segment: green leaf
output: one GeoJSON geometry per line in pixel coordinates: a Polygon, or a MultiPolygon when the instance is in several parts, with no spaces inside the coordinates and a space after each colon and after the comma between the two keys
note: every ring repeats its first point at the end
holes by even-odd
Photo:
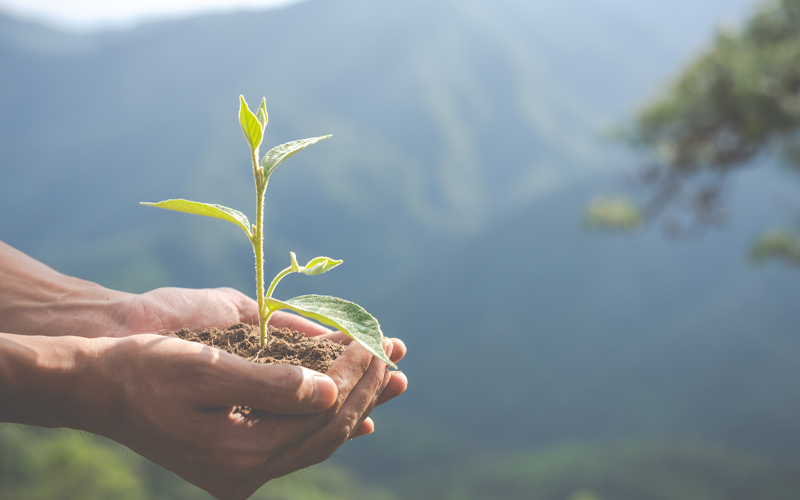
{"type": "Polygon", "coordinates": [[[267,112],[265,98],[262,98],[262,102],[258,109],[256,113],[256,117],[261,125],[262,133],[268,122],[268,114],[267,112]]]}
{"type": "Polygon", "coordinates": [[[297,261],[296,255],[294,251],[290,251],[291,265],[291,270],[294,272],[300,272],[300,267],[297,261]]]}
{"type": "Polygon", "coordinates": [[[250,239],[251,238],[250,225],[249,221],[245,215],[238,211],[221,205],[201,203],[182,199],[172,199],[155,203],[143,202],[139,204],[150,206],[181,212],[201,215],[226,220],[235,224],[243,229],[250,239]]]}
{"type": "Polygon", "coordinates": [[[240,94],[240,104],[239,119],[242,130],[252,150],[255,151],[261,143],[263,138],[263,129],[262,125],[258,119],[250,110],[243,96],[240,94]]]}
{"type": "Polygon", "coordinates": [[[334,260],[327,257],[316,257],[307,263],[299,272],[310,276],[324,273],[341,264],[344,260],[334,260]]]}
{"type": "Polygon", "coordinates": [[[341,264],[344,260],[336,260],[323,256],[317,257],[311,260],[304,266],[299,266],[294,252],[290,252],[291,260],[291,267],[292,271],[305,274],[310,276],[315,275],[322,274],[336,267],[341,264]]]}
{"type": "Polygon", "coordinates": [[[340,298],[317,295],[303,295],[284,302],[269,297],[265,298],[267,306],[270,310],[288,309],[336,328],[362,346],[369,352],[388,365],[396,368],[398,367],[387,358],[382,346],[383,335],[377,320],[359,305],[340,298]]]}
{"type": "Polygon", "coordinates": [[[310,138],[289,142],[273,148],[265,154],[260,163],[264,170],[265,177],[268,177],[277,166],[285,160],[299,151],[321,140],[331,137],[331,134],[325,136],[310,138]]]}

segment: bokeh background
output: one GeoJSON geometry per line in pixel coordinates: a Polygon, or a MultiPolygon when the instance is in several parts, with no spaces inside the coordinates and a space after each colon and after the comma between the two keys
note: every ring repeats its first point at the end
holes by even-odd
{"type": "MultiPolygon", "coordinates": [[[[137,202],[186,197],[254,213],[251,166],[237,119],[239,93],[254,105],[265,95],[270,117],[263,146],[331,133],[334,137],[297,155],[275,172],[266,197],[267,275],[284,268],[293,249],[301,259],[323,254],[346,261],[324,277],[285,279],[278,296],[325,292],[358,302],[380,319],[384,333],[404,339],[410,351],[401,367],[411,380],[407,394],[375,411],[376,434],[347,443],[330,461],[263,487],[254,499],[388,499],[696,500],[800,499],[800,202],[793,133],[800,122],[800,3],[796,0],[537,0],[311,0],[299,3],[219,9],[108,13],[101,7],[38,10],[0,1],[0,239],[60,271],[134,293],[162,286],[235,287],[253,296],[252,249],[231,224],[141,207],[137,202]]],[[[208,499],[208,495],[120,446],[86,435],[3,425],[0,429],[0,497],[20,499],[208,499]]]]}

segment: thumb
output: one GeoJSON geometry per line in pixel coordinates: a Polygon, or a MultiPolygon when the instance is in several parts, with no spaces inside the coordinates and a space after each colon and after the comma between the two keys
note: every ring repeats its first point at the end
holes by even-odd
{"type": "Polygon", "coordinates": [[[267,365],[254,363],[230,356],[223,356],[220,361],[224,359],[233,366],[223,371],[230,374],[220,381],[215,392],[214,404],[220,406],[245,406],[274,413],[289,414],[306,414],[319,412],[332,406],[337,399],[338,389],[331,377],[306,368],[290,365],[267,365]]]}

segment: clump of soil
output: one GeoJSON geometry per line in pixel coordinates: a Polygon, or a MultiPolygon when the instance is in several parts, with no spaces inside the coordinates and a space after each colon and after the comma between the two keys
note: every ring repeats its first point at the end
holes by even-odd
{"type": "Polygon", "coordinates": [[[197,342],[220,349],[252,362],[268,364],[289,364],[306,367],[324,374],[333,362],[345,349],[345,345],[325,339],[308,338],[293,329],[268,327],[270,341],[267,347],[260,347],[258,325],[238,323],[225,330],[210,328],[195,332],[186,329],[166,334],[186,340],[197,342]]]}

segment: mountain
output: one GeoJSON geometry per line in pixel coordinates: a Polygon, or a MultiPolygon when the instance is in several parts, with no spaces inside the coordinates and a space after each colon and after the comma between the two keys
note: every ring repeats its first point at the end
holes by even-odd
{"type": "Polygon", "coordinates": [[[594,182],[559,193],[503,221],[479,236],[458,245],[431,250],[426,267],[376,301],[384,329],[404,338],[413,356],[404,365],[413,383],[405,402],[417,418],[427,417],[471,436],[484,446],[491,443],[502,448],[550,445],[571,440],[640,436],[665,438],[698,437],[780,454],[798,455],[794,444],[800,435],[795,417],[800,411],[800,396],[794,388],[800,352],[800,316],[792,298],[800,296],[800,281],[795,270],[750,265],[742,252],[780,210],[765,201],[784,188],[785,179],[756,171],[742,177],[730,194],[730,227],[693,242],[667,242],[653,229],[632,238],[591,233],[579,225],[581,201],[604,188],[594,182]],[[412,386],[415,379],[421,380],[422,388],[412,386]]]}
{"type": "Polygon", "coordinates": [[[368,2],[361,0],[325,0],[265,12],[210,16],[144,26],[128,31],[73,36],[6,18],[0,19],[0,149],[3,177],[0,193],[4,208],[18,214],[1,221],[0,236],[64,270],[135,291],[166,284],[193,286],[225,283],[250,288],[249,252],[233,229],[154,212],[136,203],[178,197],[225,204],[252,214],[252,187],[245,147],[235,120],[237,94],[242,93],[253,102],[265,94],[272,119],[264,144],[271,145],[302,137],[333,133],[335,138],[304,153],[276,174],[268,195],[270,251],[281,269],[289,249],[317,253],[335,253],[360,265],[353,272],[361,285],[373,281],[376,268],[385,282],[405,274],[439,232],[448,236],[478,233],[497,219],[573,181],[618,170],[621,159],[599,136],[600,130],[649,93],[651,85],[689,53],[688,39],[700,43],[710,34],[693,26],[719,22],[711,13],[734,8],[718,2],[668,14],[666,1],[654,6],[649,20],[629,3],[615,2],[601,9],[593,3],[452,1],[368,2]],[[657,36],[643,37],[642,20],[648,20],[657,36]],[[199,267],[206,268],[196,280],[186,277],[199,267]]]}
{"type": "Polygon", "coordinates": [[[278,10],[210,16],[145,25],[126,31],[74,35],[4,17],[0,24],[0,238],[62,271],[133,292],[160,286],[234,286],[252,295],[252,252],[237,229],[218,222],[148,209],[137,202],[180,197],[227,205],[252,214],[252,184],[245,144],[235,118],[240,92],[253,104],[265,94],[271,119],[264,145],[329,133],[335,136],[292,158],[273,176],[267,198],[267,273],[286,267],[289,251],[345,259],[345,266],[316,279],[284,280],[277,296],[327,292],[360,302],[379,318],[386,333],[404,338],[411,349],[402,367],[410,377],[409,394],[376,412],[378,435],[352,443],[337,455],[340,464],[383,478],[393,468],[411,476],[430,465],[458,466],[488,453],[527,453],[566,442],[631,439],[699,439],[768,454],[797,456],[799,399],[793,383],[800,376],[796,272],[771,266],[754,268],[744,259],[748,243],[781,214],[780,197],[796,197],[795,186],[768,164],[737,178],[730,192],[730,223],[691,242],[672,242],[650,228],[630,238],[588,232],[580,223],[582,206],[596,192],[631,188],[622,178],[637,159],[603,138],[603,129],[621,121],[712,36],[719,20],[746,14],[752,2],[591,2],[452,0],[389,2],[318,0],[278,10]]]}

